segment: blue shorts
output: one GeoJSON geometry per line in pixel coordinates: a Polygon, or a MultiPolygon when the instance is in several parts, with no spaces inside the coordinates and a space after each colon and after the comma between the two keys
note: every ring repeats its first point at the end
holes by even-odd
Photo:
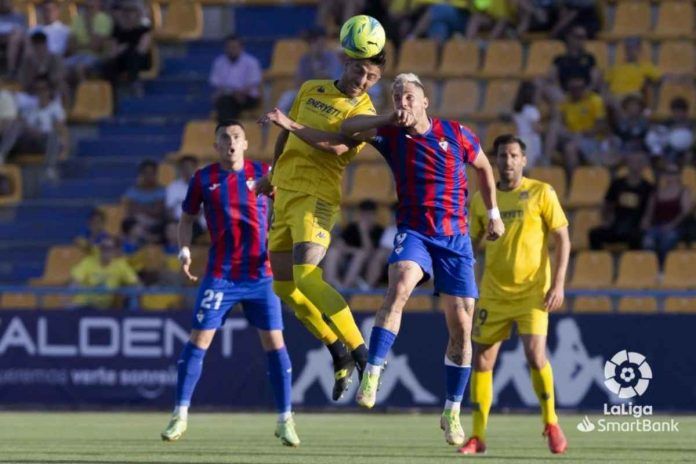
{"type": "Polygon", "coordinates": [[[280,300],[272,290],[272,277],[254,281],[242,281],[238,282],[206,276],[200,285],[192,319],[192,328],[197,330],[218,329],[223,325],[227,317],[236,304],[241,303],[244,315],[251,325],[261,330],[283,330],[283,324],[280,300]]]}
{"type": "Polygon", "coordinates": [[[434,281],[435,293],[440,293],[462,297],[478,298],[478,290],[476,285],[474,267],[475,262],[470,236],[466,234],[450,236],[427,236],[407,228],[400,228],[394,240],[394,248],[389,259],[389,264],[401,261],[414,261],[420,266],[425,274],[421,284],[432,277],[434,281]]]}

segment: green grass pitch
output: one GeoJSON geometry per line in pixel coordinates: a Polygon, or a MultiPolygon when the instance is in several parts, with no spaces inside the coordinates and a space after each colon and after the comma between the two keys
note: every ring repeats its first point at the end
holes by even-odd
{"type": "MultiPolygon", "coordinates": [[[[160,442],[159,433],[169,419],[167,413],[19,413],[1,412],[0,417],[0,463],[212,463],[325,464],[443,463],[475,460],[486,463],[501,463],[557,461],[580,463],[696,462],[696,416],[674,416],[680,424],[678,433],[598,432],[582,433],[575,428],[582,416],[561,415],[561,421],[569,441],[569,452],[563,456],[551,456],[541,435],[540,418],[532,415],[492,415],[488,441],[489,453],[482,457],[459,456],[453,447],[446,445],[438,426],[438,416],[434,414],[384,414],[379,412],[354,414],[297,414],[298,431],[303,442],[299,449],[284,448],[273,435],[275,417],[270,414],[190,414],[188,433],[177,443],[160,442]]],[[[463,414],[465,429],[470,429],[470,418],[463,414]]]]}

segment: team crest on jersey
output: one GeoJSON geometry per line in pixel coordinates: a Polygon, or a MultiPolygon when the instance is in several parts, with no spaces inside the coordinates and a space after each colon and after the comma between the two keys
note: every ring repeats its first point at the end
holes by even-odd
{"type": "Polygon", "coordinates": [[[394,251],[397,255],[401,254],[403,251],[403,246],[399,246],[395,248],[394,251]]]}
{"type": "Polygon", "coordinates": [[[395,239],[395,243],[396,245],[400,245],[404,241],[406,237],[406,233],[400,233],[396,235],[395,239]]]}
{"type": "Polygon", "coordinates": [[[199,323],[201,323],[204,317],[204,315],[203,311],[199,310],[197,313],[196,318],[197,319],[199,323]]]}
{"type": "Polygon", "coordinates": [[[254,192],[255,190],[256,184],[256,180],[252,178],[248,178],[246,182],[246,185],[249,191],[254,192]]]}
{"type": "Polygon", "coordinates": [[[325,88],[323,86],[319,86],[317,89],[317,92],[320,93],[325,93],[325,88]]]}
{"type": "Polygon", "coordinates": [[[220,187],[221,184],[219,183],[214,183],[210,185],[209,188],[210,191],[213,191],[220,187]]]}
{"type": "Polygon", "coordinates": [[[519,199],[522,200],[527,200],[529,197],[529,191],[521,191],[519,195],[519,199]]]}
{"type": "Polygon", "coordinates": [[[448,143],[446,139],[442,137],[438,143],[442,150],[447,151],[448,147],[448,143]]]}

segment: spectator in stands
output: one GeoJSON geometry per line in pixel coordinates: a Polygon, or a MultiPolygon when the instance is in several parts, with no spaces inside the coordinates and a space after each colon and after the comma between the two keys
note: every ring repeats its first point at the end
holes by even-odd
{"type": "Polygon", "coordinates": [[[72,78],[77,82],[85,78],[88,73],[96,69],[101,59],[105,57],[108,40],[112,36],[113,28],[113,22],[111,16],[103,10],[103,0],[86,0],[83,12],[74,18],[71,26],[70,47],[69,45],[70,55],[66,60],[66,65],[70,72],[72,78]]]}
{"type": "Polygon", "coordinates": [[[658,68],[649,60],[641,60],[641,56],[642,44],[640,38],[635,37],[624,40],[625,57],[625,61],[621,63],[617,63],[608,70],[605,78],[608,97],[613,97],[612,100],[619,101],[623,97],[629,94],[637,94],[642,95],[649,107],[651,101],[652,89],[660,81],[662,74],[658,68]]]}
{"type": "Polygon", "coordinates": [[[589,231],[590,246],[594,250],[603,249],[605,244],[626,243],[632,249],[640,249],[642,245],[642,237],[641,222],[654,186],[643,177],[643,171],[647,164],[646,156],[642,153],[633,153],[624,157],[626,165],[628,169],[626,175],[616,178],[611,184],[606,194],[602,212],[604,224],[589,231]]]}
{"type": "Polygon", "coordinates": [[[378,286],[380,282],[386,283],[386,279],[388,267],[388,259],[393,250],[395,237],[398,231],[394,221],[398,204],[394,203],[391,207],[390,223],[383,231],[379,241],[379,246],[371,255],[367,264],[367,268],[365,274],[365,282],[369,288],[374,288],[378,286]]]}
{"type": "Polygon", "coordinates": [[[651,127],[646,137],[646,141],[653,159],[653,165],[664,165],[668,163],[675,163],[682,166],[691,163],[693,158],[694,132],[694,123],[690,116],[689,102],[684,97],[676,97],[670,103],[670,117],[664,124],[651,127]]]}
{"type": "Polygon", "coordinates": [[[123,199],[125,207],[125,217],[134,219],[147,232],[147,242],[160,242],[166,218],[165,200],[167,191],[158,182],[158,163],[151,160],[144,160],[138,167],[138,175],[136,184],[128,189],[124,195],[123,199]]]}
{"type": "MultiPolygon", "coordinates": [[[[115,290],[120,288],[139,285],[139,280],[136,273],[124,258],[119,256],[119,248],[117,239],[110,237],[102,240],[99,245],[99,253],[90,255],[81,260],[71,271],[73,285],[84,287],[98,288],[104,290],[115,290]]],[[[101,293],[99,294],[83,294],[75,296],[74,303],[77,307],[84,308],[107,309],[118,309],[123,307],[123,298],[114,293],[101,293]]]]}
{"type": "Polygon", "coordinates": [[[611,138],[611,150],[621,154],[645,150],[644,140],[649,128],[649,123],[645,113],[645,105],[643,100],[638,94],[630,94],[622,99],[620,108],[609,106],[609,119],[613,135],[611,138]]]}
{"type": "Polygon", "coordinates": [[[537,89],[535,83],[528,81],[523,81],[520,86],[513,107],[513,119],[516,125],[517,131],[517,135],[523,140],[526,145],[527,169],[531,169],[536,165],[541,162],[542,153],[541,124],[541,114],[537,104],[537,89]]]}
{"type": "Polygon", "coordinates": [[[111,81],[115,88],[123,78],[126,83],[136,95],[142,95],[143,90],[142,85],[138,80],[139,73],[151,67],[152,27],[142,11],[142,7],[139,2],[131,0],[120,0],[113,9],[115,22],[113,28],[111,38],[107,45],[107,58],[103,65],[103,71],[105,78],[111,81]]]}
{"type": "Polygon", "coordinates": [[[47,79],[51,86],[61,92],[65,90],[65,77],[63,61],[60,56],[50,52],[47,43],[47,35],[43,32],[39,31],[32,34],[29,41],[30,45],[28,52],[24,54],[18,73],[18,80],[21,86],[24,91],[30,91],[34,86],[38,79],[47,79]]]}
{"type": "Polygon", "coordinates": [[[260,87],[262,80],[261,66],[257,58],[244,51],[241,39],[234,35],[229,35],[225,41],[225,53],[216,58],[212,67],[209,79],[210,84],[214,89],[213,99],[219,121],[236,119],[243,110],[255,108],[260,104],[260,87]]]}
{"type": "Polygon", "coordinates": [[[594,38],[601,29],[601,22],[598,13],[596,0],[558,0],[559,6],[559,11],[558,18],[550,34],[555,37],[564,37],[568,31],[578,26],[582,27],[590,38],[594,38]]]}
{"type": "Polygon", "coordinates": [[[545,94],[548,99],[556,105],[564,99],[564,92],[568,91],[568,85],[571,79],[580,77],[589,83],[590,89],[597,90],[600,88],[601,74],[597,67],[595,57],[585,50],[585,42],[587,38],[587,34],[584,28],[580,26],[572,27],[566,36],[566,52],[554,58],[550,81],[545,87],[547,90],[545,94]]]}
{"type": "Polygon", "coordinates": [[[510,0],[487,0],[483,2],[473,2],[474,6],[467,26],[466,39],[475,39],[479,37],[481,28],[490,30],[489,39],[498,39],[502,37],[510,25],[514,22],[515,16],[510,0]]]}
{"type": "Polygon", "coordinates": [[[305,82],[311,79],[338,79],[341,75],[343,66],[336,52],[327,47],[325,31],[319,27],[315,27],[305,32],[304,36],[309,48],[308,52],[301,58],[296,71],[295,80],[295,84],[296,88],[285,92],[281,96],[277,105],[281,110],[287,113],[289,112],[296,95],[301,85],[305,82]]]}
{"type": "Polygon", "coordinates": [[[427,4],[421,2],[409,0],[383,0],[367,2],[362,12],[379,20],[384,27],[387,38],[392,41],[397,48],[401,46],[402,41],[413,31],[420,18],[424,15],[427,9],[427,4]]]}
{"type": "Polygon", "coordinates": [[[18,110],[14,92],[2,88],[3,81],[0,78],[0,139],[2,139],[4,132],[18,117],[18,110]]]}
{"type": "Polygon", "coordinates": [[[363,289],[368,289],[364,279],[365,266],[379,245],[383,229],[376,221],[377,204],[370,200],[363,200],[358,207],[358,220],[348,224],[330,249],[327,256],[326,269],[326,280],[335,284],[339,287],[346,288],[352,288],[357,284],[363,289]],[[342,265],[348,263],[342,278],[339,277],[342,265]]]}
{"type": "Polygon", "coordinates": [[[682,235],[681,225],[692,211],[692,192],[681,182],[681,173],[677,164],[667,164],[661,172],[657,181],[657,187],[653,192],[648,202],[642,222],[642,226],[645,231],[643,244],[646,249],[656,250],[661,267],[668,252],[675,248],[682,235]]]}
{"type": "Polygon", "coordinates": [[[70,35],[70,27],[60,21],[60,8],[57,1],[53,0],[47,0],[42,3],[41,12],[42,23],[33,28],[29,31],[31,35],[39,31],[44,33],[47,38],[48,49],[51,53],[62,57],[66,54],[70,35]]]}
{"type": "Polygon", "coordinates": [[[0,46],[5,51],[7,72],[10,76],[14,75],[19,64],[20,55],[24,39],[24,35],[27,25],[27,20],[24,15],[14,11],[14,5],[12,0],[0,0],[0,46]]]}
{"type": "Polygon", "coordinates": [[[441,1],[431,2],[432,3],[421,17],[411,33],[408,37],[413,38],[418,37],[427,31],[427,37],[436,40],[441,46],[455,34],[466,34],[468,24],[470,16],[468,0],[453,0],[441,1]]]}
{"type": "Polygon", "coordinates": [[[323,28],[328,32],[330,36],[337,36],[343,23],[353,16],[358,15],[365,5],[366,0],[321,0],[318,5],[317,10],[317,25],[323,28]]]}
{"type": "MultiPolygon", "coordinates": [[[[189,182],[198,167],[198,159],[190,155],[186,155],[179,158],[177,162],[177,176],[166,188],[165,206],[166,206],[168,220],[173,220],[177,221],[181,218],[182,210],[182,204],[188,189],[189,182]]],[[[203,214],[200,214],[198,223],[194,223],[194,237],[200,236],[206,229],[206,223],[203,214]]]]}
{"type": "Polygon", "coordinates": [[[521,36],[529,31],[535,32],[542,31],[549,31],[555,23],[558,13],[556,0],[512,0],[510,2],[517,11],[518,20],[516,30],[517,35],[521,36]]]}
{"type": "Polygon", "coordinates": [[[76,246],[82,249],[84,252],[89,254],[95,251],[102,240],[109,238],[109,236],[106,230],[106,218],[105,213],[101,210],[95,207],[89,214],[87,224],[80,232],[74,241],[76,246]]]}
{"type": "Polygon", "coordinates": [[[58,159],[63,148],[68,146],[68,132],[66,124],[66,115],[60,99],[55,90],[46,78],[38,78],[34,83],[32,95],[23,94],[18,96],[20,117],[8,126],[0,144],[0,165],[4,162],[11,152],[28,153],[45,153],[46,163],[46,176],[48,180],[54,181],[58,179],[58,159]]]}
{"type": "Polygon", "coordinates": [[[131,256],[141,249],[144,244],[150,241],[150,237],[146,229],[136,219],[131,217],[123,220],[121,224],[121,237],[120,237],[122,253],[126,256],[131,256]]]}

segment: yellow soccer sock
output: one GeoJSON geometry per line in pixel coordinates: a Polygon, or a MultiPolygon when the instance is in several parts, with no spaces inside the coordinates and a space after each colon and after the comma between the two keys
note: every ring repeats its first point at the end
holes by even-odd
{"type": "Polygon", "coordinates": [[[298,320],[318,339],[327,345],[334,343],[339,338],[324,320],[321,313],[317,308],[295,285],[294,281],[283,281],[273,280],[273,290],[287,305],[291,307],[298,320]]]}
{"type": "Polygon", "coordinates": [[[545,424],[556,424],[558,420],[555,410],[554,389],[553,372],[550,364],[548,360],[544,367],[540,370],[530,369],[533,388],[540,402],[542,419],[545,424]]]}
{"type": "Polygon", "coordinates": [[[364,340],[357,326],[347,303],[344,299],[336,290],[323,280],[323,273],[322,269],[314,265],[303,264],[293,266],[293,275],[296,286],[330,321],[340,339],[347,347],[351,351],[364,344],[364,340]]]}
{"type": "Polygon", "coordinates": [[[473,370],[471,379],[470,396],[472,405],[473,419],[473,429],[472,436],[475,436],[482,440],[485,440],[486,431],[488,419],[493,397],[493,371],[479,371],[473,370]]]}

